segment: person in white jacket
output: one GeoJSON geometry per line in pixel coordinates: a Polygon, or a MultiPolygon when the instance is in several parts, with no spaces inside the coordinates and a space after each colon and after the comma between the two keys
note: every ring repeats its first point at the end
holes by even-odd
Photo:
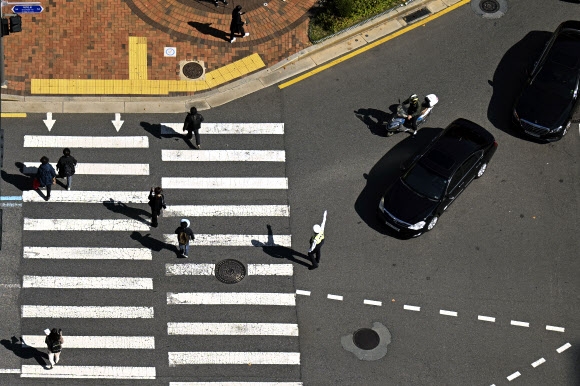
{"type": "Polygon", "coordinates": [[[308,252],[308,256],[312,264],[312,266],[308,269],[317,269],[320,261],[321,253],[321,248],[324,243],[324,231],[326,220],[327,215],[327,211],[325,209],[323,216],[323,220],[320,225],[316,224],[313,227],[314,233],[310,239],[311,246],[308,252]]]}

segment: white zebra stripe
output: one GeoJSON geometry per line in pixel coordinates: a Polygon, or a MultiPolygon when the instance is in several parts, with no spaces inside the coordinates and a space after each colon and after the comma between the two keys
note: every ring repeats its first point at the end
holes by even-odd
{"type": "Polygon", "coordinates": [[[289,206],[285,205],[173,205],[168,205],[166,209],[163,213],[164,217],[180,216],[203,217],[227,216],[248,217],[252,216],[259,217],[289,217],[289,206]]]}
{"type": "Polygon", "coordinates": [[[302,382],[247,382],[237,382],[232,382],[170,382],[168,386],[303,386],[302,382]]]}
{"type": "Polygon", "coordinates": [[[250,190],[261,189],[288,189],[288,182],[287,178],[281,177],[268,177],[264,178],[258,177],[236,177],[222,178],[200,177],[162,177],[161,187],[165,189],[246,189],[250,190]]]}
{"type": "Polygon", "coordinates": [[[129,219],[38,219],[24,218],[24,223],[23,230],[28,231],[147,231],[150,229],[149,225],[137,220],[129,219]]]}
{"type": "Polygon", "coordinates": [[[34,259],[58,259],[99,260],[152,260],[152,253],[150,249],[140,248],[85,248],[63,247],[24,247],[23,258],[34,259]]]}
{"type": "MultiPolygon", "coordinates": [[[[201,123],[200,133],[204,135],[212,135],[217,134],[221,135],[242,134],[284,134],[284,123],[201,123]]],[[[183,129],[183,123],[160,123],[160,135],[167,135],[184,134],[183,129]]]]}
{"type": "Polygon", "coordinates": [[[168,335],[237,335],[260,336],[298,336],[298,328],[297,324],[274,323],[168,323],[168,335]]]}
{"type": "Polygon", "coordinates": [[[69,147],[77,149],[80,148],[149,148],[148,137],[144,136],[115,136],[111,137],[101,136],[61,136],[39,135],[24,135],[24,147],[45,148],[62,148],[69,147]]]}
{"type": "MultiPolygon", "coordinates": [[[[52,189],[50,202],[83,203],[108,203],[120,205],[131,203],[148,203],[148,196],[149,192],[145,191],[73,191],[63,191],[52,189]]],[[[44,197],[41,197],[35,190],[31,190],[27,191],[23,191],[22,198],[23,202],[45,202],[44,197]]]]}
{"type": "Polygon", "coordinates": [[[285,150],[172,150],[162,149],[162,161],[204,162],[285,162],[285,150]]]}
{"type": "MultiPolygon", "coordinates": [[[[171,276],[187,275],[198,276],[211,276],[215,275],[215,264],[199,263],[201,264],[166,264],[166,275],[171,276]]],[[[293,276],[293,268],[292,264],[248,264],[247,274],[250,276],[254,275],[257,276],[262,275],[266,276],[268,275],[293,276]]]]}
{"type": "MultiPolygon", "coordinates": [[[[75,175],[149,175],[149,164],[138,164],[116,163],[78,163],[75,168],[75,175]]],[[[24,162],[23,174],[36,174],[40,162],[24,162]]],[[[51,163],[51,164],[56,170],[56,163],[51,163]]]]}
{"type": "Polygon", "coordinates": [[[154,317],[154,312],[153,307],[140,307],[118,306],[59,306],[21,305],[21,313],[23,318],[111,318],[115,319],[120,318],[126,319],[141,318],[149,319],[154,317]]]}
{"type": "Polygon", "coordinates": [[[296,294],[292,293],[175,293],[167,292],[167,304],[172,305],[182,304],[197,305],[260,305],[283,306],[295,306],[295,302],[296,294]]]}
{"type": "Polygon", "coordinates": [[[178,365],[195,364],[203,364],[208,365],[217,364],[221,365],[225,364],[264,365],[300,365],[300,353],[292,352],[169,352],[169,366],[174,367],[178,365]]]}
{"type": "MultiPolygon", "coordinates": [[[[66,335],[66,348],[97,349],[105,348],[106,349],[155,349],[155,338],[152,336],[74,336],[66,335]]],[[[47,335],[23,335],[22,340],[26,346],[38,348],[46,348],[45,339],[47,335]]]]}
{"type": "Polygon", "coordinates": [[[22,365],[21,377],[26,378],[57,378],[91,379],[95,378],[102,379],[156,379],[156,374],[155,367],[125,367],[103,366],[65,366],[61,365],[55,366],[49,371],[38,365],[22,365]]]}
{"type": "Polygon", "coordinates": [[[48,288],[73,289],[153,289],[153,282],[152,278],[112,277],[80,277],[58,276],[34,276],[24,275],[22,288],[48,288]]]}
{"type": "Polygon", "coordinates": [[[248,276],[266,275],[293,276],[293,264],[248,264],[248,276]]]}
{"type": "MultiPolygon", "coordinates": [[[[272,246],[280,246],[291,247],[291,235],[245,235],[223,234],[195,234],[195,240],[190,244],[197,246],[253,246],[257,247],[272,246]]],[[[177,234],[164,234],[164,242],[170,244],[177,244],[177,234]]]]}

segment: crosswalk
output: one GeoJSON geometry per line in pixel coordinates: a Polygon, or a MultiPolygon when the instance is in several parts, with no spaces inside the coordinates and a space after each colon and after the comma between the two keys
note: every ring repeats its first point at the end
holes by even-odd
{"type": "MultiPolygon", "coordinates": [[[[285,175],[284,127],[283,123],[202,123],[201,135],[255,136],[260,149],[225,149],[197,150],[181,149],[183,142],[168,141],[182,132],[182,123],[160,123],[158,139],[146,136],[23,135],[23,157],[37,159],[40,151],[52,155],[69,146],[78,162],[71,192],[54,185],[48,202],[43,194],[33,190],[24,191],[22,302],[22,344],[45,352],[43,329],[53,327],[62,328],[64,336],[62,362],[49,371],[39,363],[23,360],[21,378],[71,379],[72,384],[94,384],[95,379],[128,380],[163,380],[171,386],[196,386],[207,385],[300,386],[299,330],[296,321],[296,295],[292,283],[293,265],[269,256],[267,248],[290,248],[293,240],[289,230],[288,180],[285,175]],[[190,247],[189,259],[178,259],[174,230],[183,217],[191,219],[195,235],[190,247]],[[157,229],[151,228],[148,204],[149,185],[164,188],[167,204],[157,229]],[[245,278],[238,284],[224,284],[216,279],[218,263],[225,259],[235,259],[243,264],[245,278]],[[161,152],[150,152],[150,141],[161,141],[161,152]],[[99,162],[98,156],[102,151],[107,159],[115,153],[114,162],[99,162]],[[241,168],[242,163],[253,164],[251,168],[241,168]]],[[[22,161],[22,172],[36,174],[38,162],[22,161]]]]}

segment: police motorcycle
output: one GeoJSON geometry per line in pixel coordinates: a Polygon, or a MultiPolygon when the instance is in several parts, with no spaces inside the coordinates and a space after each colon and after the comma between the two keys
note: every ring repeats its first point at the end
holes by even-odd
{"type": "MultiPolygon", "coordinates": [[[[397,111],[387,124],[387,136],[389,137],[398,132],[412,131],[412,129],[407,128],[405,124],[410,125],[407,121],[408,114],[407,113],[408,106],[405,105],[399,101],[399,105],[397,107],[397,111]]],[[[423,110],[421,114],[417,119],[417,129],[422,124],[426,122],[434,107],[438,102],[438,97],[434,94],[430,94],[426,96],[424,101],[421,106],[423,110]]]]}

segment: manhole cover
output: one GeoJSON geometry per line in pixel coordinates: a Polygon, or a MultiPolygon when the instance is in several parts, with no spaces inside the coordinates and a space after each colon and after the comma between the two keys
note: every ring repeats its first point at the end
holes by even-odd
{"type": "Polygon", "coordinates": [[[239,282],[245,277],[246,273],[246,269],[244,265],[240,262],[236,260],[232,259],[226,259],[216,264],[215,271],[215,275],[218,280],[224,283],[229,284],[234,284],[239,282]]]}
{"type": "Polygon", "coordinates": [[[372,329],[364,328],[356,331],[353,335],[353,341],[355,345],[359,348],[363,350],[371,350],[377,347],[380,342],[380,338],[377,332],[372,329]]]}
{"type": "Polygon", "coordinates": [[[202,76],[204,72],[203,68],[199,63],[193,62],[192,62],[185,64],[183,67],[182,72],[184,76],[190,79],[196,79],[202,76]]]}
{"type": "Polygon", "coordinates": [[[479,6],[482,11],[486,13],[493,13],[497,12],[500,8],[500,3],[496,0],[481,0],[479,6]]]}

